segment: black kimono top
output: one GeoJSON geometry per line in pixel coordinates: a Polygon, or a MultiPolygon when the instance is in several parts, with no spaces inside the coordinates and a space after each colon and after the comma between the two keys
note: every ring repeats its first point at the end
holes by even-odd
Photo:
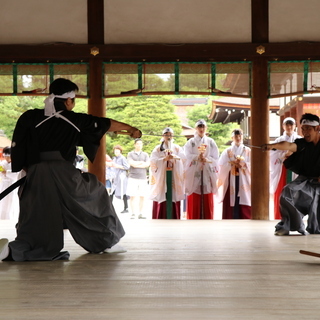
{"type": "Polygon", "coordinates": [[[301,175],[311,178],[320,177],[320,140],[315,146],[313,142],[308,142],[303,138],[299,138],[294,141],[297,145],[297,152],[293,153],[284,163],[287,168],[301,175]]]}
{"type": "Polygon", "coordinates": [[[61,114],[75,125],[80,131],[80,132],[71,124],[61,118],[53,117],[44,122],[36,128],[38,124],[47,118],[44,114],[44,109],[29,110],[22,114],[18,120],[13,134],[11,154],[12,162],[12,171],[17,172],[39,162],[41,152],[52,151],[60,151],[63,158],[67,161],[73,162],[76,155],[76,146],[83,146],[84,152],[90,161],[93,162],[100,143],[100,140],[110,127],[111,123],[110,119],[65,110],[61,114]]]}

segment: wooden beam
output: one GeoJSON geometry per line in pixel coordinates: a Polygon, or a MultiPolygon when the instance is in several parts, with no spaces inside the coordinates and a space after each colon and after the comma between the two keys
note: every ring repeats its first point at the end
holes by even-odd
{"type": "MultiPolygon", "coordinates": [[[[152,61],[156,62],[167,61],[240,61],[246,60],[251,61],[260,56],[256,51],[257,44],[253,43],[214,43],[202,44],[165,45],[159,44],[130,44],[96,45],[100,49],[99,58],[105,61],[152,61]]],[[[54,44],[38,45],[0,45],[0,63],[21,62],[45,62],[49,60],[51,62],[66,62],[89,61],[92,56],[90,53],[93,44],[79,44],[55,43],[54,44]]],[[[320,42],[296,42],[292,43],[258,43],[265,47],[265,52],[261,56],[269,60],[308,60],[306,59],[317,60],[320,56],[320,42]]]]}
{"type": "Polygon", "coordinates": [[[251,10],[252,20],[251,18],[252,24],[251,28],[252,38],[252,42],[255,43],[268,43],[269,41],[269,0],[251,0],[251,10]]]}

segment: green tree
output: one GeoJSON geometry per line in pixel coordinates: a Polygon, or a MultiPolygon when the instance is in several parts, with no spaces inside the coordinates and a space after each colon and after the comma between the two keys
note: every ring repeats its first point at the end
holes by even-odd
{"type": "Polygon", "coordinates": [[[88,112],[88,99],[84,98],[77,98],[75,101],[75,106],[73,110],[74,112],[79,113],[83,113],[87,114],[88,112]]]}
{"type": "MultiPolygon", "coordinates": [[[[175,142],[181,146],[185,144],[186,140],[184,137],[179,137],[181,134],[181,124],[179,118],[174,113],[174,106],[168,102],[173,98],[169,96],[142,96],[138,97],[118,98],[107,99],[107,117],[129,124],[140,129],[144,135],[142,137],[144,144],[144,151],[150,154],[156,145],[160,143],[162,132],[165,127],[171,127],[176,135],[175,142]]],[[[107,137],[107,152],[112,156],[112,150],[114,146],[119,144],[124,148],[123,155],[133,150],[133,140],[127,136],[119,135],[115,138],[107,137]]]]}
{"type": "Polygon", "coordinates": [[[207,121],[207,117],[211,112],[211,100],[209,99],[208,105],[197,105],[188,111],[187,116],[188,114],[189,124],[193,128],[198,119],[202,119],[206,120],[208,128],[207,129],[210,137],[214,139],[217,145],[220,152],[221,152],[227,147],[226,143],[230,140],[231,133],[234,128],[239,127],[237,124],[233,123],[223,124],[219,123],[213,124],[208,119],[207,121]]]}
{"type": "Polygon", "coordinates": [[[17,105],[19,101],[17,97],[13,96],[7,97],[2,96],[1,98],[0,96],[0,105],[1,123],[1,127],[0,129],[3,130],[7,137],[10,139],[12,138],[12,133],[16,122],[20,114],[17,110],[17,105]]]}
{"type": "Polygon", "coordinates": [[[24,96],[0,96],[0,100],[1,128],[9,139],[12,139],[12,135],[17,121],[21,114],[27,110],[35,108],[43,108],[43,103],[44,97],[24,96]]]}

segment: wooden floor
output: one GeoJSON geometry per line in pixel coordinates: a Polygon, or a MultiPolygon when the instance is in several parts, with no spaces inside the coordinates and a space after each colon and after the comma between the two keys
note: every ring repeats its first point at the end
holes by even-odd
{"type": "MultiPolygon", "coordinates": [[[[65,249],[69,251],[71,256],[69,261],[39,262],[0,262],[0,319],[25,319],[40,320],[75,319],[160,320],[255,319],[320,319],[320,259],[299,254],[300,249],[320,252],[320,235],[301,236],[297,234],[285,237],[273,236],[275,221],[207,221],[195,220],[191,221],[143,220],[132,220],[122,218],[127,234],[120,243],[129,250],[124,254],[88,254],[74,242],[68,232],[65,237],[65,249]]],[[[15,235],[13,221],[1,221],[0,222],[0,237],[6,237],[12,240],[15,235]]]]}

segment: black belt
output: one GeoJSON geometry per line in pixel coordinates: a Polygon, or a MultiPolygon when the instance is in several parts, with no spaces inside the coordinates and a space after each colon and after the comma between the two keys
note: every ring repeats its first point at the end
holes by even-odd
{"type": "Polygon", "coordinates": [[[59,160],[65,160],[62,156],[60,152],[61,151],[47,151],[45,152],[40,152],[40,160],[42,161],[59,160]]]}

